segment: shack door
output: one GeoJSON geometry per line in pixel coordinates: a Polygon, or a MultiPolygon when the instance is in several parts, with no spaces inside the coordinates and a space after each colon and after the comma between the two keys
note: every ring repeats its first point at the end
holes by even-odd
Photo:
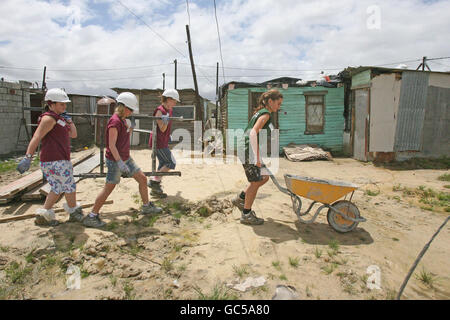
{"type": "Polygon", "coordinates": [[[354,109],[355,115],[353,147],[354,158],[363,161],[367,161],[368,152],[369,130],[369,88],[363,89],[358,89],[354,91],[355,97],[355,102],[354,109]]]}

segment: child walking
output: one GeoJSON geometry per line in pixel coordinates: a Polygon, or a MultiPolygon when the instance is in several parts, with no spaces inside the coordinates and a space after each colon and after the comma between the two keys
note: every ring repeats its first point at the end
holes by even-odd
{"type": "Polygon", "coordinates": [[[93,209],[85,219],[83,223],[87,227],[102,228],[107,224],[100,219],[99,212],[101,208],[118,183],[120,182],[121,175],[134,178],[139,183],[139,190],[143,204],[141,211],[142,214],[155,214],[159,213],[163,210],[149,201],[148,194],[147,179],[141,170],[130,156],[130,136],[131,132],[134,127],[134,121],[131,121],[131,127],[127,126],[125,119],[129,117],[138,107],[138,102],[136,97],[133,93],[127,92],[122,92],[116,99],[118,105],[113,116],[108,120],[106,135],[106,164],[108,169],[105,186],[96,199],[93,209]]]}
{"type": "MultiPolygon", "coordinates": [[[[171,152],[168,145],[170,140],[172,122],[168,117],[172,117],[173,107],[180,101],[178,92],[174,89],[168,89],[163,92],[161,99],[161,105],[156,108],[152,116],[162,117],[162,120],[157,120],[157,134],[156,149],[152,152],[156,152],[156,156],[159,162],[157,172],[167,172],[176,168],[176,161],[171,152]]],[[[148,186],[151,188],[151,195],[158,198],[166,198],[167,194],[162,191],[161,184],[162,176],[151,176],[148,186]]],[[[152,141],[150,138],[149,145],[152,148],[152,141]]]]}
{"type": "Polygon", "coordinates": [[[276,112],[280,109],[283,100],[283,96],[277,89],[272,89],[262,94],[258,102],[258,106],[248,124],[245,130],[244,142],[245,158],[241,160],[249,185],[246,189],[238,194],[231,202],[243,212],[240,219],[241,224],[256,225],[260,225],[264,223],[264,219],[258,218],[252,208],[258,189],[268,181],[269,175],[261,172],[262,160],[260,156],[259,143],[259,134],[261,130],[270,130],[271,122],[271,113],[276,112]]]}
{"type": "Polygon", "coordinates": [[[55,219],[55,214],[52,208],[55,203],[59,198],[60,194],[64,193],[67,202],[63,205],[65,211],[69,213],[69,222],[81,222],[84,218],[80,204],[76,200],[76,184],[73,175],[73,168],[70,158],[70,138],[77,138],[77,129],[70,116],[66,114],[67,103],[71,101],[62,89],[54,88],[47,91],[44,99],[46,103],[45,111],[38,119],[38,127],[29,144],[27,149],[25,158],[21,160],[16,169],[21,173],[29,170],[32,157],[38,146],[41,142],[40,161],[40,166],[44,176],[51,187],[51,190],[47,196],[43,208],[37,209],[36,214],[35,224],[40,225],[55,226],[60,223],[55,219]]]}

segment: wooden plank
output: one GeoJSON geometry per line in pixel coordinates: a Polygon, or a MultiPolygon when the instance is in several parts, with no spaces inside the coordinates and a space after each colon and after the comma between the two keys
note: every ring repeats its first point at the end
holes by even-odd
{"type": "MultiPolygon", "coordinates": [[[[28,219],[36,217],[36,214],[26,214],[24,215],[16,216],[5,218],[0,219],[0,224],[2,223],[6,223],[8,222],[21,220],[28,219]]],[[[91,203],[87,204],[81,205],[82,208],[86,208],[91,207],[95,204],[94,203],[91,203]]],[[[64,208],[58,208],[53,211],[56,213],[65,212],[64,208]]],[[[105,201],[104,205],[111,204],[113,203],[113,200],[109,200],[105,201]]]]}
{"type": "MultiPolygon", "coordinates": [[[[24,194],[21,198],[22,201],[29,201],[38,200],[42,199],[45,196],[38,191],[43,187],[40,184],[39,186],[24,194]]],[[[89,151],[82,154],[77,157],[71,161],[73,166],[75,166],[90,157],[95,153],[95,150],[89,150],[89,151]]]]}
{"type": "Polygon", "coordinates": [[[43,181],[43,176],[41,170],[37,170],[7,185],[0,188],[0,198],[2,199],[9,198],[21,191],[28,189],[26,188],[31,188],[35,187],[43,181]]]}
{"type": "MultiPolygon", "coordinates": [[[[87,160],[75,166],[73,171],[74,175],[77,174],[87,173],[92,171],[94,169],[100,164],[100,160],[98,155],[94,155],[94,156],[87,160]]],[[[39,192],[45,196],[50,192],[51,188],[49,184],[48,183],[44,185],[44,186],[40,188],[39,192]]],[[[80,177],[74,177],[76,183],[80,180],[80,177]]]]}

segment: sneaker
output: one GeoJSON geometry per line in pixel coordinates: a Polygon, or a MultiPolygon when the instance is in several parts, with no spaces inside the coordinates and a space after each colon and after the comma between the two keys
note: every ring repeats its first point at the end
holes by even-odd
{"type": "Polygon", "coordinates": [[[88,216],[85,217],[83,221],[83,225],[87,227],[97,228],[101,228],[107,225],[106,224],[106,223],[100,219],[99,215],[92,217],[88,215],[88,216]]]}
{"type": "Polygon", "coordinates": [[[36,215],[35,224],[41,226],[55,226],[59,225],[59,223],[55,218],[55,214],[53,210],[51,209],[47,210],[43,208],[39,208],[38,210],[37,208],[36,215]]]}
{"type": "Polygon", "coordinates": [[[39,226],[52,226],[50,227],[58,226],[60,223],[56,220],[49,220],[51,221],[46,220],[43,216],[39,215],[37,215],[35,220],[35,224],[39,226]]]}
{"type": "Polygon", "coordinates": [[[243,199],[240,197],[240,193],[238,193],[236,197],[233,199],[232,200],[232,204],[238,208],[242,211],[243,211],[245,203],[245,199],[243,199]]]}
{"type": "Polygon", "coordinates": [[[141,209],[141,213],[145,215],[148,214],[158,214],[162,212],[162,208],[156,206],[152,203],[148,203],[150,204],[147,206],[142,206],[141,209]]]}
{"type": "Polygon", "coordinates": [[[81,207],[77,207],[74,212],[70,213],[69,216],[69,222],[82,222],[85,217],[82,212],[82,208],[81,207]]]}
{"type": "Polygon", "coordinates": [[[249,212],[251,213],[246,214],[242,213],[240,220],[240,221],[242,224],[253,225],[260,225],[264,223],[264,219],[263,219],[256,217],[255,213],[253,210],[249,212]]]}
{"type": "Polygon", "coordinates": [[[150,194],[155,197],[162,198],[166,198],[167,196],[168,195],[164,193],[161,187],[161,182],[150,180],[148,186],[152,189],[150,194]]]}

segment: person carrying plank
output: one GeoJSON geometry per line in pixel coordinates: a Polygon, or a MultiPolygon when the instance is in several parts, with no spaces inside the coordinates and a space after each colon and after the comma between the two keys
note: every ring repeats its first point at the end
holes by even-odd
{"type": "Polygon", "coordinates": [[[33,154],[41,142],[40,159],[40,166],[44,176],[51,188],[46,198],[43,208],[37,209],[35,223],[39,225],[55,226],[60,223],[55,219],[55,214],[52,208],[55,203],[58,199],[61,193],[64,193],[67,202],[63,205],[65,210],[69,213],[69,222],[81,222],[84,218],[80,204],[76,200],[76,184],[73,175],[73,168],[70,158],[70,138],[77,138],[77,129],[70,116],[66,114],[67,103],[71,101],[62,89],[54,88],[47,91],[44,99],[46,103],[45,112],[41,114],[38,120],[38,127],[27,148],[26,155],[17,166],[17,170],[21,173],[29,170],[33,154]]]}
{"type": "Polygon", "coordinates": [[[147,178],[141,170],[130,156],[130,135],[132,130],[135,126],[134,118],[130,118],[131,124],[128,128],[125,119],[131,116],[134,111],[138,109],[138,102],[136,96],[130,92],[124,92],[119,94],[116,100],[118,105],[114,113],[107,123],[106,136],[106,165],[108,170],[105,185],[103,189],[96,198],[94,206],[92,210],[84,220],[83,223],[86,227],[101,228],[107,224],[100,219],[99,211],[108,197],[120,181],[121,176],[132,177],[138,182],[140,195],[143,202],[141,209],[141,214],[156,214],[161,212],[162,208],[156,206],[149,200],[147,182],[147,178]]]}
{"type": "MultiPolygon", "coordinates": [[[[172,116],[174,106],[180,101],[178,91],[174,89],[166,89],[161,96],[161,105],[156,108],[153,115],[162,118],[161,120],[157,120],[157,133],[156,150],[152,150],[155,152],[159,162],[157,172],[167,172],[176,168],[176,161],[171,152],[169,146],[172,122],[169,118],[172,116]]],[[[158,198],[166,198],[167,194],[162,191],[161,184],[162,176],[151,176],[148,186],[151,188],[151,195],[158,198]]],[[[152,148],[152,137],[149,141],[149,147],[152,148]]]]}

